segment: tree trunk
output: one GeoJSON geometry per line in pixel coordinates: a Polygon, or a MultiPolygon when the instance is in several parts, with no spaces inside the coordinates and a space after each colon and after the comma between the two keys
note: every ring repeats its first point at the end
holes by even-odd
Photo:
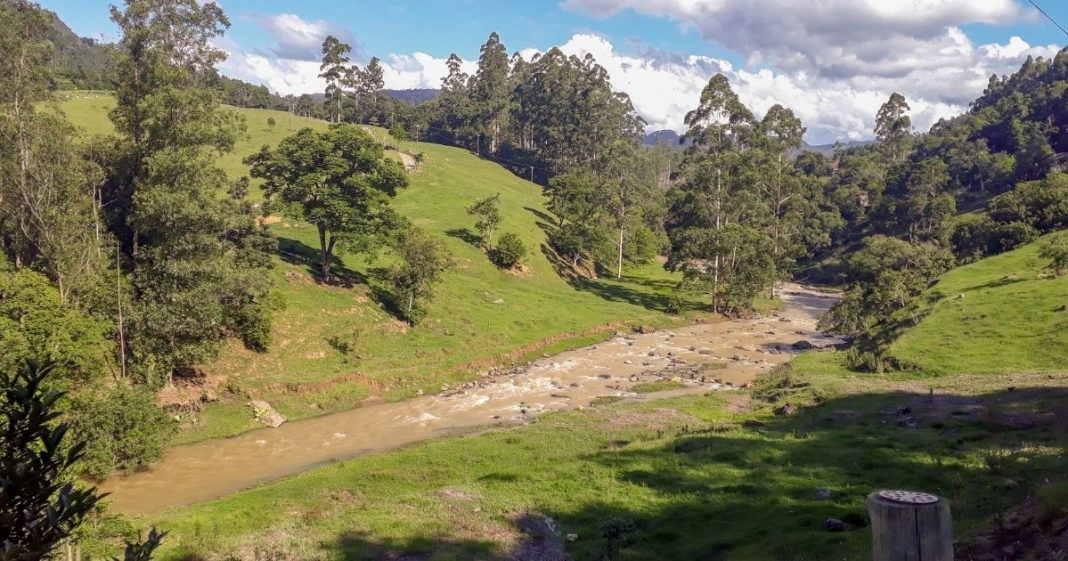
{"type": "Polygon", "coordinates": [[[617,280],[621,280],[622,261],[623,257],[624,235],[624,228],[621,222],[621,225],[619,231],[618,253],[617,268],[617,280]]]}
{"type": "Polygon", "coordinates": [[[330,277],[331,256],[330,255],[332,249],[333,239],[328,245],[327,238],[327,233],[325,228],[321,226],[318,226],[318,230],[321,253],[320,272],[323,280],[328,281],[330,277]]]}

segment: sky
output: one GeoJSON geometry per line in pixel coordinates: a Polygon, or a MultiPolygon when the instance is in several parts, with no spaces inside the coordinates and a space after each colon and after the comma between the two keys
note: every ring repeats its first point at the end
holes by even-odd
{"type": "MultiPolygon", "coordinates": [[[[374,55],[384,60],[387,89],[438,88],[450,52],[463,57],[468,73],[474,71],[479,48],[491,31],[497,31],[510,52],[518,51],[527,57],[559,46],[566,54],[592,54],[609,73],[616,89],[627,92],[650,129],[684,130],[683,116],[697,105],[702,87],[718,72],[727,76],[742,100],[759,115],[776,103],[792,108],[807,126],[806,141],[815,144],[871,138],[877,108],[895,91],[907,96],[915,129],[925,131],[939,119],[965,112],[968,102],[981,94],[991,74],[1013,73],[1028,56],[1052,57],[1068,42],[1068,37],[1026,0],[447,0],[336,1],[217,0],[231,20],[231,29],[216,44],[229,55],[220,72],[290,95],[323,91],[318,62],[322,40],[331,33],[353,46],[353,60],[361,65],[374,55]]],[[[114,41],[119,33],[108,17],[108,0],[40,0],[41,5],[54,11],[79,35],[114,41]]],[[[1068,28],[1068,0],[1034,0],[1055,21],[1068,28]]]]}

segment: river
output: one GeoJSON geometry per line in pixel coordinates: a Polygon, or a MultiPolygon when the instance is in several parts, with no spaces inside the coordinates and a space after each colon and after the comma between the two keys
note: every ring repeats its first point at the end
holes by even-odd
{"type": "Polygon", "coordinates": [[[742,387],[760,372],[790,360],[797,351],[790,345],[804,340],[821,347],[837,342],[815,330],[818,318],[834,303],[836,297],[791,284],[782,287],[783,310],[760,318],[727,320],[647,333],[619,333],[611,340],[538,360],[504,374],[486,375],[465,387],[397,402],[378,404],[249,432],[232,438],[210,440],[171,448],[161,461],[142,471],[109,479],[101,488],[111,494],[112,510],[137,516],[210,500],[330,462],[381,451],[448,434],[527,422],[542,413],[588,407],[598,396],[648,399],[742,387]],[[637,383],[672,380],[677,387],[657,393],[637,394],[629,390],[637,383]]]}

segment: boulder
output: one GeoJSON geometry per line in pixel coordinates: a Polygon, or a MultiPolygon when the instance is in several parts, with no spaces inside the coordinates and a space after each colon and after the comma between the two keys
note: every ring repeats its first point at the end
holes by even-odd
{"type": "Polygon", "coordinates": [[[268,403],[264,401],[254,400],[248,403],[253,410],[254,417],[257,421],[271,428],[276,428],[286,422],[286,419],[279,413],[268,403]]]}
{"type": "Polygon", "coordinates": [[[791,347],[796,350],[811,350],[816,347],[810,342],[806,340],[801,340],[792,344],[791,347]]]}

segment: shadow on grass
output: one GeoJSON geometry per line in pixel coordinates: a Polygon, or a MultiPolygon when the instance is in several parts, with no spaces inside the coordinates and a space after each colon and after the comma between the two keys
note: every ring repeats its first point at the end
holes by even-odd
{"type": "MultiPolygon", "coordinates": [[[[991,526],[997,516],[1024,502],[1044,479],[1065,473],[1068,462],[1068,388],[1040,387],[998,391],[980,395],[935,394],[889,391],[818,400],[791,417],[755,413],[704,420],[652,405],[643,409],[607,407],[587,414],[602,428],[586,454],[566,461],[589,467],[555,473],[534,472],[503,463],[516,473],[499,474],[502,464],[486,464],[487,474],[474,479],[491,483],[495,497],[513,497],[502,505],[473,498],[454,501],[445,510],[421,513],[410,538],[389,541],[362,533],[340,531],[320,542],[325,557],[350,561],[441,561],[459,559],[494,561],[641,560],[660,561],[740,559],[869,561],[871,548],[864,502],[867,493],[884,488],[908,488],[935,493],[950,499],[961,546],[967,546],[973,532],[991,526]],[[571,500],[538,496],[546,477],[557,477],[560,491],[582,489],[571,500]],[[605,538],[612,527],[634,529],[615,542],[618,549],[613,555],[605,538]],[[847,531],[829,532],[824,526],[830,517],[847,523],[847,531]],[[487,507],[501,509],[490,519],[464,514],[487,507]]],[[[463,481],[466,476],[442,474],[441,486],[463,481]]],[[[401,492],[396,498],[399,511],[414,509],[401,492]]],[[[281,552],[255,559],[298,559],[281,552]]]]}
{"type": "MultiPolygon", "coordinates": [[[[1025,502],[1042,480],[1067,468],[1068,388],[1032,388],[974,396],[917,394],[893,392],[837,398],[807,409],[797,416],[764,418],[747,430],[741,421],[685,427],[672,437],[661,439],[654,433],[630,437],[631,443],[646,443],[587,455],[582,461],[608,468],[621,483],[653,493],[643,508],[622,507],[622,497],[612,497],[552,514],[564,531],[585,535],[601,521],[615,516],[630,520],[641,530],[637,540],[625,550],[625,559],[775,559],[780,560],[843,559],[866,561],[870,558],[870,536],[863,498],[881,488],[919,489],[950,498],[957,526],[974,529],[989,526],[997,516],[1025,502]],[[852,528],[845,532],[828,532],[824,526],[829,517],[842,520],[852,528]]],[[[598,547],[578,542],[570,549],[576,559],[596,559],[598,547]]]]}
{"type": "Polygon", "coordinates": [[[466,228],[457,228],[445,231],[446,235],[460,240],[478,249],[482,249],[483,245],[483,240],[480,236],[466,228]]]}
{"type": "Polygon", "coordinates": [[[283,261],[290,264],[304,266],[309,273],[318,283],[351,288],[357,284],[367,284],[368,278],[360,272],[347,268],[341,258],[335,254],[331,269],[331,277],[328,282],[324,282],[321,273],[320,263],[322,258],[322,251],[297,240],[290,238],[278,237],[278,254],[283,261]]]}

